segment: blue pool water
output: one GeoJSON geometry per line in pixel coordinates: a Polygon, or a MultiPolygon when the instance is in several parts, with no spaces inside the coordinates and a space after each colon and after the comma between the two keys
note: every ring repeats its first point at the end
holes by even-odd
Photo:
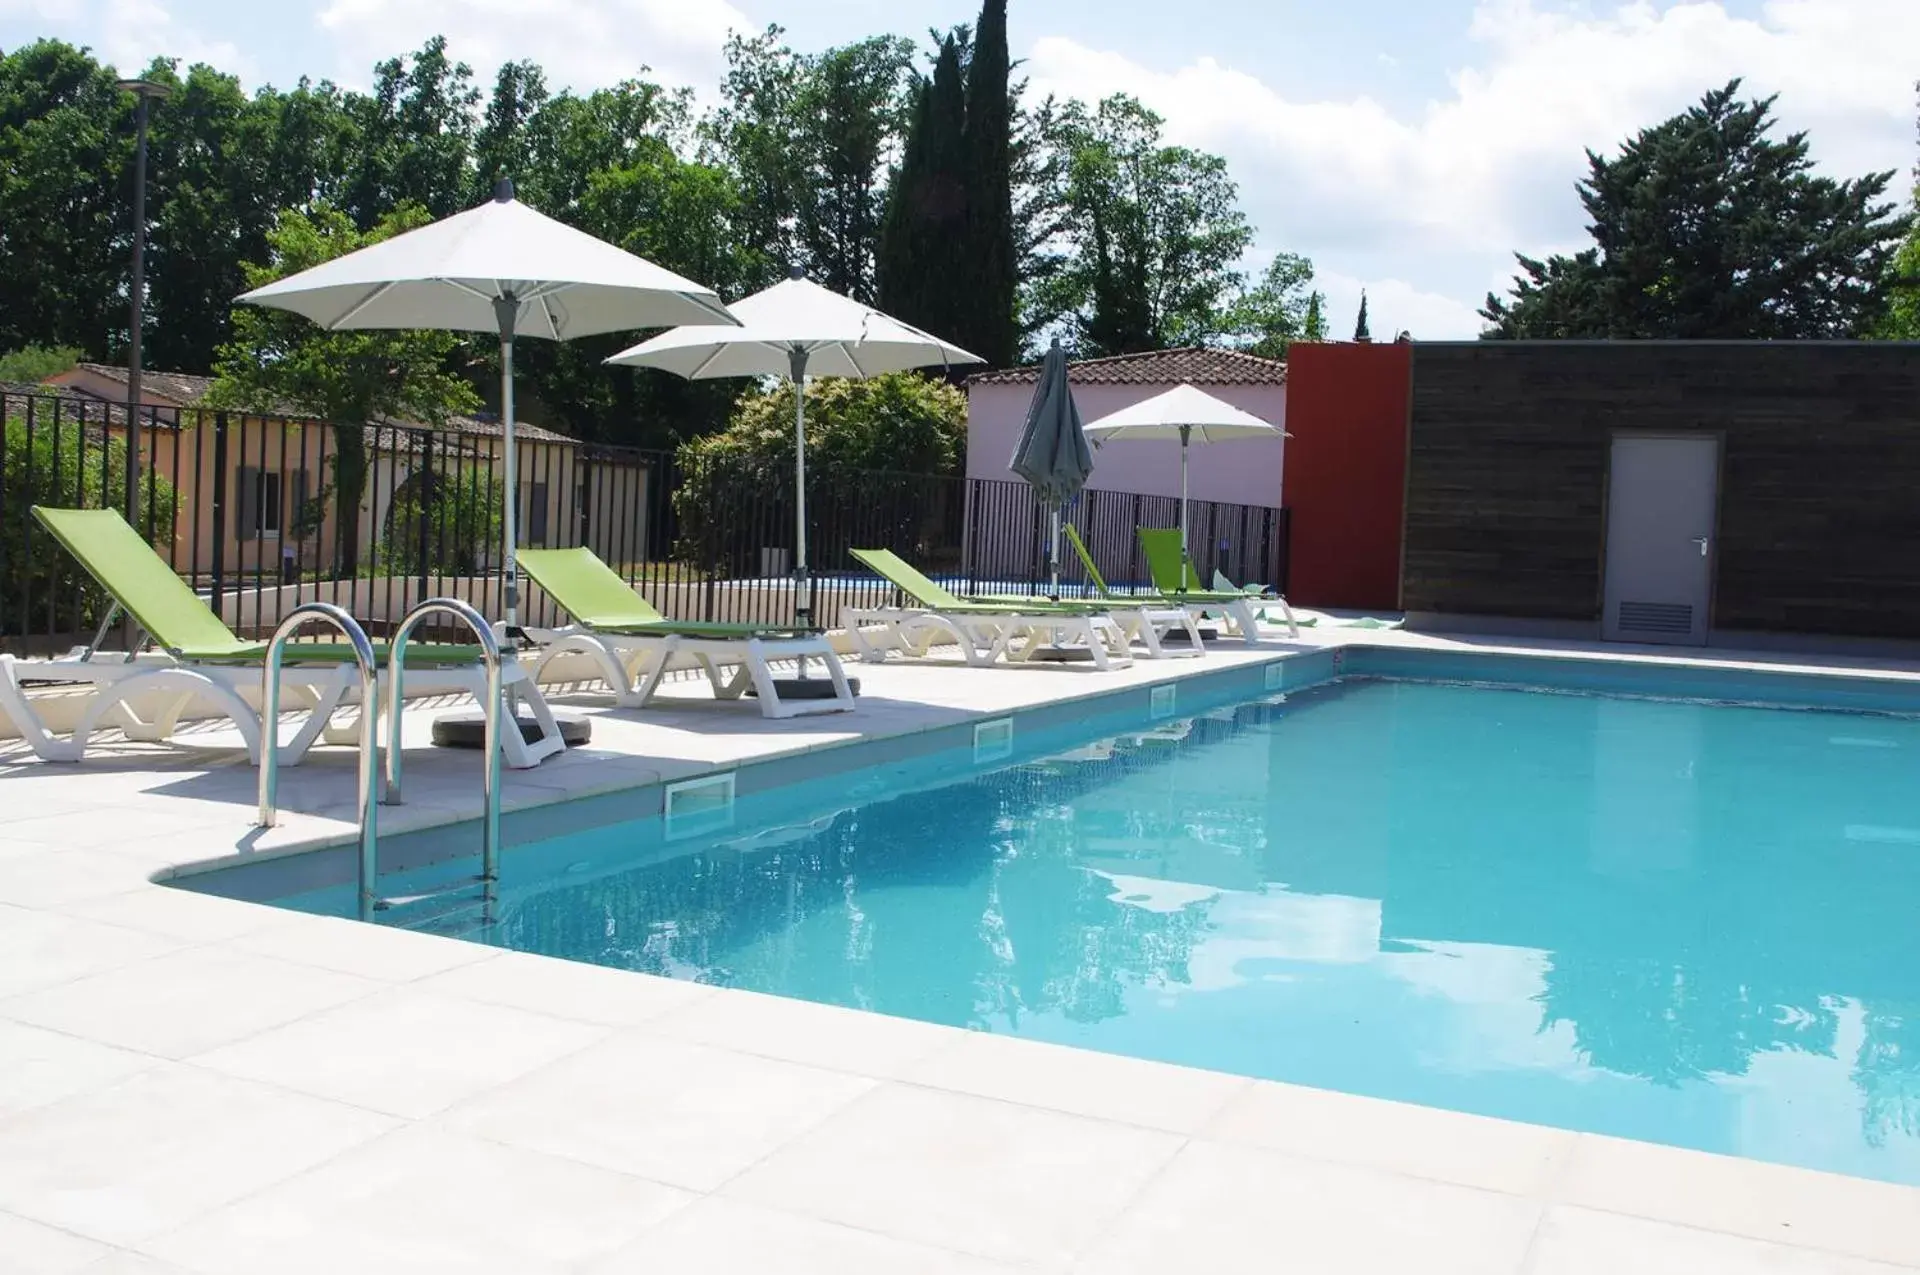
{"type": "Polygon", "coordinates": [[[1920,1184],[1920,721],[1913,719],[1351,678],[1166,723],[996,770],[938,757],[848,789],[846,779],[810,782],[807,809],[676,847],[633,825],[589,831],[511,856],[500,920],[475,938],[507,947],[1181,1064],[1920,1184]]]}

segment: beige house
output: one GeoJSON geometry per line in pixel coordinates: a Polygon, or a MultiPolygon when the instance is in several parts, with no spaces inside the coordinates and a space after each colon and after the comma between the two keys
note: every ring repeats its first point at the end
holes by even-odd
{"type": "MultiPolygon", "coordinates": [[[[333,426],[315,420],[235,413],[217,414],[203,406],[211,378],[167,372],[142,372],[143,464],[172,483],[178,500],[171,560],[182,574],[203,579],[218,567],[232,578],[277,578],[296,569],[303,574],[330,569],[337,523],[330,505],[311,504],[318,523],[301,518],[328,478],[336,451],[333,426]],[[215,518],[216,471],[225,464],[224,517],[215,518]]],[[[629,458],[594,458],[576,439],[549,429],[517,423],[519,541],[530,546],[587,543],[611,563],[636,562],[648,557],[647,467],[629,458]]],[[[439,430],[401,421],[382,421],[371,431],[367,479],[359,513],[358,541],[363,564],[382,539],[394,502],[421,473],[485,472],[498,482],[504,462],[503,431],[497,417],[457,417],[439,430]]],[[[100,421],[109,433],[124,433],[128,372],[122,367],[84,363],[47,381],[73,399],[100,403],[100,421]]],[[[481,565],[495,565],[497,549],[481,565]]]]}

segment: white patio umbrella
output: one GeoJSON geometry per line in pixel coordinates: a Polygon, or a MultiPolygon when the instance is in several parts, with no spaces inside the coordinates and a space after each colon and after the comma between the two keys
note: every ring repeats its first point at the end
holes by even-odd
{"type": "Polygon", "coordinates": [[[502,410],[505,487],[503,540],[507,627],[517,626],[518,574],[516,559],[517,470],[514,439],[513,350],[517,335],[562,340],[597,334],[689,323],[726,325],[737,322],[710,289],[548,217],[515,200],[511,181],[501,180],[490,202],[243,294],[239,301],[293,311],[328,329],[432,329],[499,332],[502,357],[502,410]]]}
{"type": "Polygon", "coordinates": [[[692,380],[750,376],[788,376],[796,386],[796,546],[795,553],[796,608],[801,624],[812,624],[811,586],[808,573],[805,489],[805,382],[808,375],[864,378],[922,367],[979,364],[985,360],[960,348],[808,280],[795,267],[790,278],[728,306],[739,327],[698,324],[676,328],[611,357],[609,363],[662,369],[692,380]]]}
{"type": "Polygon", "coordinates": [[[1185,383],[1172,389],[1086,424],[1085,433],[1097,448],[1109,442],[1177,439],[1181,445],[1181,487],[1180,534],[1183,557],[1187,554],[1189,449],[1192,443],[1213,443],[1234,439],[1285,438],[1284,431],[1266,421],[1185,383]]]}

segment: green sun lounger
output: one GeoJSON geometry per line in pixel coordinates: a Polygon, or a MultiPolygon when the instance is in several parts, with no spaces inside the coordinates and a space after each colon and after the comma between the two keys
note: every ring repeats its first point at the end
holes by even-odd
{"type": "Polygon", "coordinates": [[[854,709],[854,695],[834,648],[822,632],[792,627],[683,621],[667,618],[589,548],[521,549],[515,556],[522,569],[574,622],[558,629],[526,628],[542,649],[534,668],[536,680],[552,661],[571,652],[593,659],[621,707],[642,708],[654,700],[665,674],[678,661],[690,661],[704,668],[717,700],[740,700],[751,687],[764,716],[777,718],[854,709]],[[807,697],[795,693],[796,684],[773,678],[769,660],[821,660],[829,677],[817,685],[833,689],[832,697],[807,697]]]}
{"type": "Polygon", "coordinates": [[[1096,669],[1104,669],[1131,663],[1131,636],[1106,602],[1055,603],[1045,599],[971,599],[956,595],[887,549],[851,549],[850,554],[898,590],[910,603],[904,607],[843,608],[842,617],[864,660],[879,663],[891,651],[922,659],[942,638],[956,643],[968,664],[985,666],[1003,658],[1012,664],[1029,660],[1041,649],[1066,640],[1085,643],[1096,669]],[[865,630],[882,629],[885,640],[878,643],[865,630]]]}
{"type": "MultiPolygon", "coordinates": [[[[115,510],[35,507],[32,514],[164,654],[95,659],[93,652],[43,661],[0,657],[0,705],[40,756],[49,760],[80,760],[92,731],[110,718],[133,739],[152,741],[168,739],[194,698],[211,699],[235,722],[257,761],[261,721],[240,690],[260,690],[270,643],[238,637],[115,510]],[[67,741],[49,733],[23,690],[28,683],[90,683],[101,688],[67,741]],[[127,700],[159,692],[168,694],[153,722],[137,718],[127,700]]],[[[296,764],[317,739],[356,682],[353,650],[344,643],[293,643],[284,647],[281,677],[311,711],[307,724],[281,752],[281,764],[296,764]]],[[[422,643],[407,647],[408,687],[485,693],[478,646],[422,643]]],[[[514,731],[503,742],[510,765],[529,766],[560,748],[557,726],[532,747],[514,731]]],[[[519,696],[535,705],[536,718],[544,707],[517,663],[502,671],[519,696]]],[[[383,643],[374,650],[384,672],[389,653],[383,643]]]]}
{"type": "Polygon", "coordinates": [[[1248,644],[1258,642],[1258,613],[1253,603],[1269,601],[1282,609],[1292,637],[1299,637],[1298,625],[1286,600],[1278,595],[1269,598],[1243,591],[1223,591],[1197,588],[1198,578],[1183,548],[1179,529],[1135,528],[1154,585],[1162,597],[1206,610],[1220,612],[1248,644]]]}

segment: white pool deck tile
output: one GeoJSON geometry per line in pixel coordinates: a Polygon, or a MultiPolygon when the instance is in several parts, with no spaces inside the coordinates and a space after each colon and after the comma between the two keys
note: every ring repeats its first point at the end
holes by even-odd
{"type": "MultiPolygon", "coordinates": [[[[47,766],[0,742],[0,1275],[227,1275],[239,1272],[876,1272],[1457,1271],[1485,1275],[1596,1275],[1603,1271],[1874,1275],[1920,1270],[1920,1190],[1184,1069],[553,960],[164,888],[150,879],[219,860],[288,853],[351,835],[351,754],[327,748],[283,774],[281,827],[253,829],[254,779],[227,727],[193,727],[188,748],[114,742],[82,766],[47,766]]],[[[865,666],[861,713],[778,722],[695,698],[659,711],[613,713],[593,694],[556,697],[595,719],[593,745],[506,780],[509,810],[683,776],[753,758],[933,727],[1281,655],[1220,644],[1206,661],[1144,662],[1112,672],[865,666]]],[[[431,704],[408,710],[407,805],[381,811],[387,833],[470,817],[478,808],[475,758],[426,748],[431,704]]],[[[1674,652],[1338,630],[1306,639],[1659,659],[1674,652]]],[[[1819,660],[1713,651],[1685,653],[1701,663],[1920,678],[1920,665],[1888,659],[1819,660]]]]}
{"type": "Polygon", "coordinates": [[[107,1245],[0,1210],[0,1275],[73,1275],[114,1252],[107,1245]]]}
{"type": "Polygon", "coordinates": [[[1252,1148],[1193,1141],[1128,1207],[1074,1270],[1093,1275],[1198,1271],[1221,1275],[1263,1275],[1276,1269],[1310,1271],[1317,1275],[1371,1275],[1376,1272],[1418,1271],[1425,1275],[1489,1275],[1520,1271],[1543,1207],[1539,1200],[1413,1179],[1388,1172],[1324,1163],[1252,1148]]]}
{"type": "Polygon", "coordinates": [[[212,1275],[337,1275],[341,1272],[438,1271],[493,1275],[557,1275],[609,1254],[694,1201],[692,1194],[640,1179],[432,1127],[414,1126],[356,1148],[326,1164],[150,1241],[149,1250],[183,1268],[212,1275]]]}
{"type": "Polygon", "coordinates": [[[538,1072],[453,1108],[442,1118],[445,1125],[514,1146],[574,1158],[593,1165],[699,1191],[712,1191],[874,1088],[869,1078],[673,1040],[642,1029],[628,1029],[538,1072]]]}
{"type": "Polygon", "coordinates": [[[407,988],[395,988],[195,1056],[196,1065],[392,1115],[416,1119],[429,1117],[463,1100],[497,1088],[598,1041],[607,1029],[525,1011],[506,1009],[407,988]]]}
{"type": "Polygon", "coordinates": [[[393,1118],[188,1066],[157,1061],[153,1067],[105,1086],[7,1119],[0,1126],[0,1209],[110,1244],[133,1245],[184,1225],[217,1208],[331,1159],[394,1128],[393,1118]]]}
{"type": "Polygon", "coordinates": [[[727,1196],[990,1259],[1058,1270],[1090,1246],[1183,1147],[1180,1136],[984,1098],[889,1082],[771,1155],[724,1188],[727,1196]]]}
{"type": "Polygon", "coordinates": [[[994,1263],[861,1230],[747,1204],[721,1196],[707,1196],[646,1232],[622,1250],[588,1267],[584,1275],[644,1275],[668,1270],[676,1275],[733,1275],[745,1272],[777,1272],[781,1275],[994,1275],[1013,1275],[1029,1268],[994,1263]]]}

